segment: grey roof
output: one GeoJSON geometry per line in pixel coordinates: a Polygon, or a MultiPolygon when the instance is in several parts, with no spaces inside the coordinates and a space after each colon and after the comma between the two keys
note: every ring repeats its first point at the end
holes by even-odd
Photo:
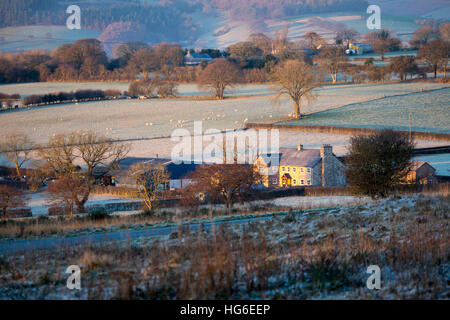
{"type": "MultiPolygon", "coordinates": [[[[280,155],[282,154],[262,154],[260,155],[267,166],[271,166],[272,164],[271,160],[276,157],[278,157],[278,165],[280,162],[280,155]]],[[[275,165],[277,165],[276,163],[275,165]]]]}
{"type": "Polygon", "coordinates": [[[172,180],[184,178],[190,173],[196,170],[200,165],[192,163],[186,163],[176,164],[169,159],[157,158],[147,158],[127,157],[120,161],[120,166],[122,170],[128,169],[133,165],[139,163],[147,163],[151,162],[165,166],[169,175],[172,180]]]}
{"type": "MultiPolygon", "coordinates": [[[[281,166],[285,165],[286,166],[313,167],[321,160],[320,149],[305,149],[299,150],[295,148],[280,148],[278,156],[279,156],[279,165],[281,166]]],[[[262,154],[261,156],[264,161],[268,166],[272,166],[271,160],[276,154],[262,154]]]]}
{"type": "Polygon", "coordinates": [[[280,165],[296,166],[303,167],[314,167],[317,163],[321,161],[320,149],[304,149],[300,150],[293,148],[280,148],[281,159],[280,160],[280,165]]]}
{"type": "Polygon", "coordinates": [[[212,59],[210,55],[206,53],[199,53],[192,51],[188,51],[187,55],[185,56],[189,57],[189,56],[193,58],[208,59],[212,59]]]}
{"type": "Polygon", "coordinates": [[[121,169],[128,169],[132,166],[138,163],[147,163],[151,162],[164,165],[172,161],[170,159],[156,158],[146,158],[132,157],[128,157],[123,159],[119,162],[121,169]]]}
{"type": "Polygon", "coordinates": [[[411,171],[416,171],[423,166],[426,165],[430,167],[435,171],[437,170],[428,163],[429,162],[421,161],[411,161],[411,168],[410,166],[411,171]]]}

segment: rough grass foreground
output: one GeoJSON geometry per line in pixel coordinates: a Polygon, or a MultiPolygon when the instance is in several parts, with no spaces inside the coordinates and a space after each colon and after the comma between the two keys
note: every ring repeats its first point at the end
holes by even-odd
{"type": "Polygon", "coordinates": [[[450,252],[449,225],[450,197],[420,197],[395,198],[381,202],[308,214],[304,213],[292,214],[263,222],[219,228],[215,230],[201,230],[194,233],[187,229],[181,229],[162,239],[150,239],[113,245],[76,247],[3,256],[0,260],[0,298],[7,299],[77,298],[100,299],[240,299],[252,298],[299,299],[307,298],[446,299],[450,297],[448,260],[450,252]],[[66,267],[79,264],[82,270],[81,291],[66,289],[66,267]],[[366,288],[368,265],[378,265],[381,269],[381,289],[372,291],[366,288]]]}

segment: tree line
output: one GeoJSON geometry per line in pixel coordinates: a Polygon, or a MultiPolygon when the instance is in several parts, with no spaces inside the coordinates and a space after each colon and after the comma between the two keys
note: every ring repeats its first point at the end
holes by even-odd
{"type": "MultiPolygon", "coordinates": [[[[149,4],[142,1],[114,1],[114,3],[103,3],[99,2],[91,6],[85,6],[81,5],[82,13],[83,28],[98,30],[103,30],[113,23],[127,21],[139,22],[146,32],[141,33],[144,40],[153,42],[160,41],[164,38],[170,41],[178,41],[195,38],[198,28],[192,21],[188,14],[196,10],[198,6],[187,3],[179,3],[175,6],[170,5],[170,3],[157,3],[149,4]]],[[[67,6],[57,0],[5,0],[0,2],[0,27],[24,26],[29,25],[65,25],[68,15],[66,11],[67,6]]]]}
{"type": "Polygon", "coordinates": [[[99,100],[107,98],[115,98],[120,97],[122,93],[118,90],[113,89],[103,90],[80,90],[69,92],[64,92],[52,93],[40,95],[30,95],[23,98],[23,105],[28,106],[32,106],[66,102],[79,101],[99,100]]]}
{"type": "MultiPolygon", "coordinates": [[[[163,42],[153,46],[140,42],[131,42],[119,44],[113,49],[113,58],[108,58],[100,41],[93,39],[81,39],[72,44],[64,44],[53,51],[34,50],[16,54],[1,54],[0,59],[0,83],[45,81],[96,80],[133,80],[140,76],[145,79],[156,72],[162,78],[177,82],[197,82],[208,63],[204,62],[196,67],[184,67],[184,56],[193,49],[184,48],[176,44],[163,42]]],[[[384,29],[368,33],[361,37],[354,29],[345,29],[336,33],[335,43],[329,44],[319,34],[312,32],[305,33],[299,41],[288,41],[287,30],[276,33],[273,39],[262,33],[251,34],[248,39],[231,45],[224,51],[213,49],[203,49],[199,53],[207,53],[213,58],[224,58],[238,66],[246,83],[267,82],[275,66],[287,60],[297,59],[322,68],[331,76],[332,82],[336,82],[338,72],[344,73],[344,77],[356,82],[367,81],[383,81],[392,71],[404,78],[405,72],[399,70],[398,65],[410,64],[407,73],[419,71],[412,61],[393,59],[393,66],[388,68],[374,67],[373,61],[367,60],[363,68],[350,63],[345,52],[351,42],[359,40],[372,45],[375,52],[380,54],[383,61],[387,52],[400,49],[402,44],[391,31],[384,29]]],[[[425,25],[415,32],[411,41],[411,47],[419,49],[417,58],[435,73],[441,68],[446,73],[450,24],[446,23],[438,29],[425,25]]]]}

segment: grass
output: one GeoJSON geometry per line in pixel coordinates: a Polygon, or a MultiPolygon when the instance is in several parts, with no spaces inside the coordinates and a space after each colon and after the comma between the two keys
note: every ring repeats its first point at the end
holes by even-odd
{"type": "Polygon", "coordinates": [[[134,242],[128,241],[118,245],[103,244],[96,246],[64,247],[50,251],[31,251],[15,255],[2,256],[2,276],[0,280],[0,298],[41,299],[45,298],[86,299],[307,299],[315,298],[380,299],[448,299],[448,259],[450,252],[450,239],[448,235],[448,214],[450,207],[450,197],[418,197],[413,200],[406,198],[388,199],[380,203],[363,205],[358,209],[348,208],[335,213],[326,212],[309,215],[293,215],[288,221],[275,216],[271,221],[192,232],[187,228],[180,228],[174,236],[165,239],[134,242]],[[82,268],[82,291],[69,291],[65,286],[64,269],[77,262],[82,268]],[[373,264],[381,266],[382,286],[379,291],[369,291],[365,285],[367,279],[366,268],[373,264]],[[409,206],[409,211],[394,209],[409,206]],[[328,217],[320,227],[315,225],[323,220],[328,217]],[[394,211],[387,211],[386,207],[393,207],[394,211]]]}

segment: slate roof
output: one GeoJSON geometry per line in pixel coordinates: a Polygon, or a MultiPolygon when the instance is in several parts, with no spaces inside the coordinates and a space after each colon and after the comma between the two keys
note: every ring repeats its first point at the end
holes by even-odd
{"type": "Polygon", "coordinates": [[[314,167],[321,160],[320,149],[305,149],[299,150],[295,148],[279,148],[279,154],[262,154],[261,156],[264,161],[268,166],[272,166],[271,160],[278,155],[279,165],[282,166],[314,167]]]}
{"type": "Polygon", "coordinates": [[[127,157],[120,161],[121,170],[125,170],[129,169],[133,165],[139,163],[153,162],[165,166],[170,176],[170,179],[173,180],[184,178],[188,173],[195,171],[199,166],[198,164],[190,163],[174,164],[171,159],[155,158],[145,158],[131,157],[127,157]]]}
{"type": "Polygon", "coordinates": [[[431,166],[428,162],[422,161],[411,161],[412,165],[411,163],[411,169],[412,171],[416,171],[424,165],[428,165],[429,166],[434,170],[435,170],[435,168],[431,166]]]}
{"type": "Polygon", "coordinates": [[[280,165],[283,166],[283,165],[305,167],[314,167],[317,163],[321,161],[320,149],[306,149],[300,150],[293,148],[280,148],[280,165]]]}
{"type": "Polygon", "coordinates": [[[119,162],[121,169],[128,169],[132,166],[138,163],[147,163],[152,162],[158,164],[165,164],[171,162],[171,160],[170,159],[156,158],[148,158],[130,157],[126,157],[119,162]]]}
{"type": "Polygon", "coordinates": [[[211,56],[207,55],[209,54],[203,53],[189,52],[185,55],[184,60],[186,64],[199,64],[203,61],[207,61],[208,62],[212,60],[211,56]]]}

